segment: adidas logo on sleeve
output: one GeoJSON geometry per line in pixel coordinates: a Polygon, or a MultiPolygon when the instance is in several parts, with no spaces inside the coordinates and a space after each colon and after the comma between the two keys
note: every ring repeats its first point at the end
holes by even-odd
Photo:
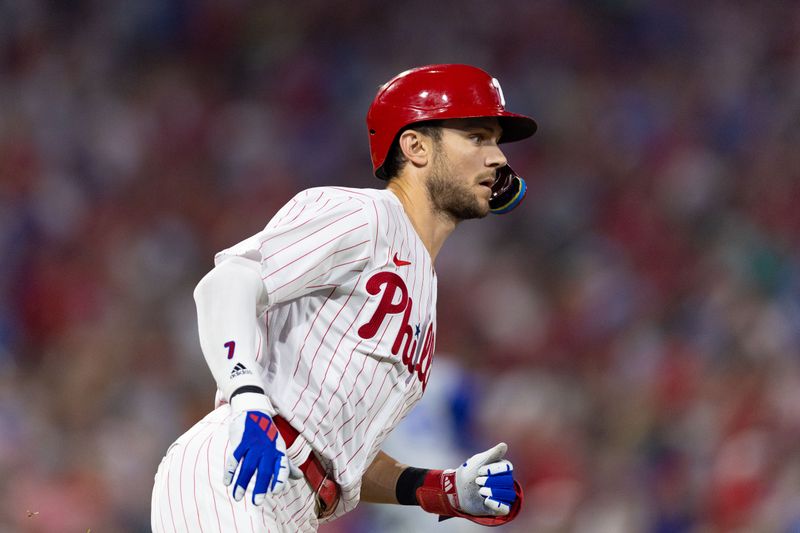
{"type": "Polygon", "coordinates": [[[252,372],[248,369],[241,363],[237,363],[232,370],[230,377],[231,379],[235,377],[247,374],[252,374],[252,372]]]}

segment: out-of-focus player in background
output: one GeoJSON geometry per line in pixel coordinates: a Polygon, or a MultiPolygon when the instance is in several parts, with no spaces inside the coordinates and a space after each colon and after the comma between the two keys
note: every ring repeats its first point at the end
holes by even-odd
{"type": "Polygon", "coordinates": [[[215,266],[195,288],[201,348],[218,386],[216,408],[174,443],[159,466],[153,490],[151,519],[153,531],[316,531],[319,522],[334,519],[353,509],[358,501],[416,505],[443,518],[462,517],[484,525],[500,525],[516,517],[523,498],[502,442],[449,470],[431,470],[404,466],[380,450],[384,439],[421,397],[430,377],[436,334],[436,274],[433,264],[445,240],[461,221],[511,211],[524,199],[525,183],[509,167],[498,144],[527,138],[537,130],[530,117],[507,112],[500,83],[481,69],[465,65],[432,65],[403,72],[381,87],[366,115],[374,174],[388,183],[385,189],[322,187],[301,191],[280,210],[261,232],[216,255],[215,266]]]}

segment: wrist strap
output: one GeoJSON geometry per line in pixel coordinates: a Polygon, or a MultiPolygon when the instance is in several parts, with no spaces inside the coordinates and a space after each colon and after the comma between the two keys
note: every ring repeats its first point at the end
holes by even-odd
{"type": "Polygon", "coordinates": [[[417,489],[422,486],[429,471],[428,469],[424,469],[412,467],[407,467],[399,476],[396,486],[396,498],[399,504],[404,505],[419,505],[416,493],[417,489]]]}
{"type": "Polygon", "coordinates": [[[229,404],[236,395],[244,393],[249,393],[251,392],[263,394],[265,393],[264,389],[260,387],[252,385],[248,385],[237,388],[231,395],[228,401],[229,404]]]}
{"type": "Polygon", "coordinates": [[[455,471],[430,470],[426,474],[421,485],[416,491],[416,498],[420,505],[425,511],[442,516],[457,516],[458,498],[455,482],[455,471]]]}

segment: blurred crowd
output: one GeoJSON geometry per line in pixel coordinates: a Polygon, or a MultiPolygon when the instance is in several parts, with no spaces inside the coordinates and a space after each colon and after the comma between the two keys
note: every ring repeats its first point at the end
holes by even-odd
{"type": "MultiPolygon", "coordinates": [[[[214,253],[258,231],[284,202],[302,188],[323,185],[383,187],[371,174],[364,116],[379,84],[406,68],[427,63],[464,62],[484,68],[501,80],[509,109],[536,117],[541,129],[531,141],[507,146],[506,156],[529,183],[527,201],[511,215],[463,223],[439,255],[439,353],[452,355],[433,365],[431,381],[456,379],[453,395],[438,395],[439,405],[408,418],[412,436],[440,433],[397,458],[419,465],[411,450],[452,451],[455,462],[502,439],[526,492],[525,509],[506,531],[604,533],[796,532],[800,530],[800,6],[797,1],[721,0],[426,1],[85,0],[69,2],[0,0],[0,532],[148,532],[152,477],[168,445],[212,407],[215,386],[199,350],[191,290],[212,264],[214,253]]],[[[389,530],[380,506],[361,505],[354,513],[322,532],[389,530]]],[[[435,532],[436,517],[423,515],[435,532]]]]}

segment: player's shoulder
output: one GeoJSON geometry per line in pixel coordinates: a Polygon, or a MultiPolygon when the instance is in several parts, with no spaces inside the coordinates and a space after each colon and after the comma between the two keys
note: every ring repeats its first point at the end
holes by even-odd
{"type": "Polygon", "coordinates": [[[313,209],[330,213],[358,210],[362,216],[375,220],[394,210],[403,210],[398,198],[388,189],[357,188],[333,186],[310,188],[300,192],[292,201],[305,206],[306,210],[313,209]]]}
{"type": "Polygon", "coordinates": [[[382,202],[386,201],[387,190],[333,186],[322,186],[303,190],[295,196],[294,200],[303,203],[317,203],[332,200],[337,200],[354,204],[360,204],[364,205],[376,202],[382,202]]]}

